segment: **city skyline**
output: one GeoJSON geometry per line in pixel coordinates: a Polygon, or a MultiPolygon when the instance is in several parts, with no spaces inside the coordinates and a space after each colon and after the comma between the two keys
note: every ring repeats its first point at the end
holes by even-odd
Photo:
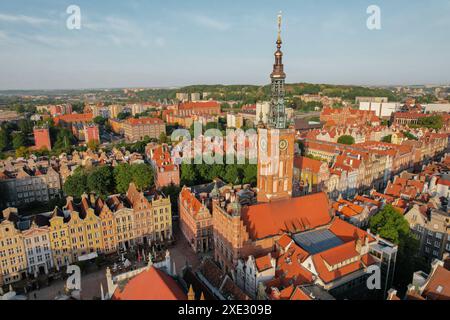
{"type": "Polygon", "coordinates": [[[0,12],[0,66],[3,72],[0,78],[0,90],[10,90],[148,87],[178,87],[195,84],[268,84],[269,66],[273,61],[273,44],[276,40],[276,16],[281,9],[284,17],[283,41],[288,54],[284,57],[289,76],[287,83],[299,82],[378,86],[396,85],[449,84],[450,62],[444,57],[450,48],[449,42],[443,41],[449,23],[445,16],[450,10],[450,2],[442,0],[427,4],[398,1],[391,3],[384,1],[348,1],[344,7],[328,1],[313,2],[309,1],[285,1],[276,4],[266,1],[245,3],[238,8],[216,1],[209,3],[198,1],[189,4],[172,1],[168,3],[135,1],[125,4],[114,2],[105,7],[98,3],[78,1],[81,12],[81,30],[68,30],[66,26],[68,1],[57,2],[48,0],[37,5],[26,0],[2,4],[0,12]],[[373,3],[381,8],[381,30],[370,31],[365,24],[369,16],[365,11],[373,3]],[[409,21],[427,21],[420,24],[403,23],[409,21]]]}

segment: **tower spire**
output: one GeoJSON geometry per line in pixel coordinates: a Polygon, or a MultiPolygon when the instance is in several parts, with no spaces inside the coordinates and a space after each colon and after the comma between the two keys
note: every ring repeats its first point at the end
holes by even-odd
{"type": "Polygon", "coordinates": [[[284,87],[286,75],[284,71],[284,67],[282,59],[283,58],[283,54],[281,50],[282,44],[281,36],[282,20],[282,13],[280,12],[277,19],[278,25],[278,31],[276,45],[277,45],[277,49],[275,53],[275,62],[273,66],[273,72],[271,73],[272,91],[272,97],[269,124],[273,127],[278,129],[282,129],[286,128],[286,124],[287,120],[286,118],[284,101],[285,91],[284,87]]]}
{"type": "Polygon", "coordinates": [[[280,42],[281,45],[281,34],[282,18],[282,12],[280,11],[278,15],[278,41],[276,42],[280,42]]]}

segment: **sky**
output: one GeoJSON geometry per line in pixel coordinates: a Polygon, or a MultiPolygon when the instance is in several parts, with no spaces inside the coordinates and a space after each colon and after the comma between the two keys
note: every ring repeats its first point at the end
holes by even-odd
{"type": "Polygon", "coordinates": [[[450,84],[450,0],[231,0],[38,0],[0,0],[0,90],[19,89],[59,89],[184,86],[194,84],[268,84],[274,58],[278,11],[283,11],[283,50],[288,83],[298,82],[370,85],[450,84]],[[381,10],[381,30],[368,30],[366,22],[369,17],[367,7],[376,4],[381,10]],[[66,11],[70,5],[77,5],[81,12],[81,29],[69,30],[66,25],[69,15],[66,11]]]}

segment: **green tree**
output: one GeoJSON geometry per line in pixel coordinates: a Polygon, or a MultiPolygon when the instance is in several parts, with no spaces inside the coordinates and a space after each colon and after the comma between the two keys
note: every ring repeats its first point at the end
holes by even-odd
{"type": "Polygon", "coordinates": [[[370,219],[370,229],[377,233],[384,238],[396,244],[399,244],[401,237],[408,235],[410,230],[408,222],[404,218],[392,205],[386,205],[381,211],[370,219]]]}
{"type": "Polygon", "coordinates": [[[113,192],[114,186],[114,179],[112,174],[112,170],[110,166],[101,166],[96,168],[95,168],[90,172],[88,172],[87,183],[88,190],[95,193],[100,196],[105,198],[113,192]]]}
{"type": "Polygon", "coordinates": [[[26,119],[20,119],[18,123],[19,130],[26,135],[32,133],[33,129],[33,125],[31,121],[26,119]]]}
{"type": "Polygon", "coordinates": [[[95,123],[99,125],[103,125],[101,126],[105,125],[105,124],[107,120],[107,119],[101,116],[98,116],[94,118],[93,121],[95,123]]]}
{"type": "Polygon", "coordinates": [[[56,140],[54,144],[53,150],[55,154],[59,154],[64,152],[66,153],[70,153],[72,149],[72,147],[75,143],[76,142],[75,138],[72,133],[72,132],[67,129],[65,129],[55,128],[54,134],[56,135],[56,140]]]}
{"type": "Polygon", "coordinates": [[[20,147],[24,147],[26,144],[26,139],[25,135],[21,132],[14,132],[12,136],[12,145],[15,150],[19,149],[20,147]]]}
{"type": "Polygon", "coordinates": [[[100,144],[99,143],[97,140],[92,140],[87,143],[87,147],[91,150],[94,151],[98,150],[100,144]]]}
{"type": "Polygon", "coordinates": [[[351,145],[355,144],[355,140],[352,136],[346,135],[342,135],[344,136],[339,137],[337,142],[341,144],[350,145],[351,145]]]}
{"type": "Polygon", "coordinates": [[[225,166],[220,164],[213,164],[212,166],[210,165],[203,165],[206,169],[206,175],[203,175],[202,178],[204,183],[209,182],[210,182],[216,178],[220,178],[224,177],[225,173],[225,166]]]}
{"type": "Polygon", "coordinates": [[[67,178],[63,186],[63,190],[66,195],[71,196],[75,198],[81,198],[82,194],[89,191],[87,187],[87,177],[85,173],[81,170],[77,172],[76,172],[67,178]]]}
{"type": "Polygon", "coordinates": [[[253,164],[247,164],[244,169],[243,174],[243,183],[246,184],[256,185],[257,179],[257,165],[253,164]]]}
{"type": "Polygon", "coordinates": [[[167,143],[168,141],[168,140],[167,136],[165,132],[161,132],[161,134],[159,136],[159,142],[162,143],[167,143]]]}
{"type": "Polygon", "coordinates": [[[194,167],[194,166],[195,165],[182,163],[181,168],[181,183],[182,185],[191,186],[195,185],[197,182],[198,176],[196,171],[194,167]]]}
{"type": "Polygon", "coordinates": [[[418,138],[412,134],[413,133],[407,131],[403,131],[403,133],[409,141],[410,140],[418,140],[418,138]]]}
{"type": "Polygon", "coordinates": [[[371,218],[369,223],[371,231],[390,241],[398,245],[399,251],[398,251],[396,267],[394,278],[394,287],[404,293],[407,286],[411,281],[413,273],[418,270],[426,270],[427,267],[422,258],[418,257],[419,247],[419,243],[412,235],[407,220],[391,205],[386,205],[380,212],[371,218]]]}
{"type": "Polygon", "coordinates": [[[239,171],[237,166],[235,165],[227,165],[225,175],[224,173],[224,177],[223,177],[226,182],[232,184],[239,184],[240,180],[239,171]]]}
{"type": "Polygon", "coordinates": [[[114,178],[116,186],[116,191],[119,193],[125,193],[128,189],[129,185],[133,180],[133,178],[130,165],[126,163],[121,163],[123,164],[120,164],[114,168],[114,178]]]}
{"type": "Polygon", "coordinates": [[[131,113],[127,112],[120,112],[117,116],[118,119],[120,120],[124,120],[131,117],[132,116],[131,113]]]}
{"type": "Polygon", "coordinates": [[[392,139],[392,135],[388,135],[388,136],[383,137],[381,141],[387,143],[391,143],[392,139]]]}
{"type": "Polygon", "coordinates": [[[132,165],[131,168],[132,179],[138,189],[142,191],[148,188],[153,185],[154,179],[153,172],[150,166],[145,164],[135,164],[137,165],[132,165]]]}
{"type": "Polygon", "coordinates": [[[0,151],[2,151],[6,150],[9,144],[9,138],[8,133],[5,129],[1,129],[0,132],[0,151]]]}
{"type": "Polygon", "coordinates": [[[17,148],[15,152],[16,157],[18,158],[22,157],[24,158],[28,158],[30,154],[30,149],[24,146],[20,146],[22,147],[17,148]]]}

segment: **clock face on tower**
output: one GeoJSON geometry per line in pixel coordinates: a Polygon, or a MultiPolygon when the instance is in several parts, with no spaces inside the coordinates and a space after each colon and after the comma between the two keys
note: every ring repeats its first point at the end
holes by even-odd
{"type": "Polygon", "coordinates": [[[288,147],[288,141],[286,140],[281,140],[279,144],[279,147],[281,151],[283,151],[287,149],[288,147]]]}

